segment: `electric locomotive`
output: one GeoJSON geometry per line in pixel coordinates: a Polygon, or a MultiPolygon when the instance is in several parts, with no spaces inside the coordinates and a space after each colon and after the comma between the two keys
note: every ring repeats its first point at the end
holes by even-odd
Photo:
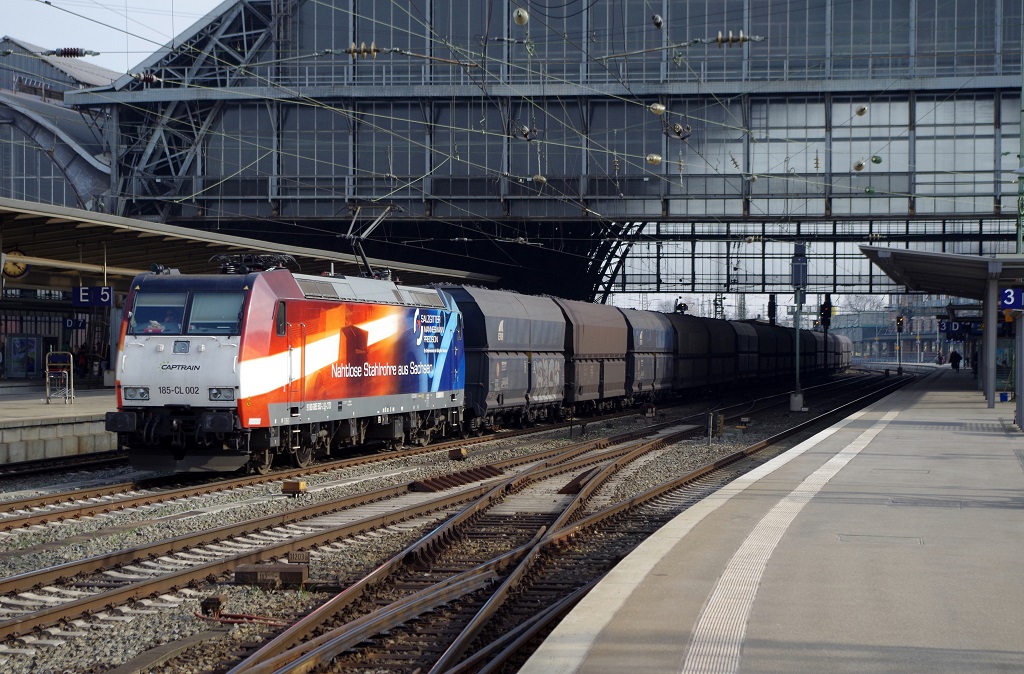
{"type": "Polygon", "coordinates": [[[465,363],[461,314],[449,295],[441,290],[402,286],[387,280],[357,277],[300,275],[274,264],[283,256],[259,256],[256,272],[243,268],[219,275],[142,274],[134,280],[124,308],[116,373],[118,411],[106,414],[106,429],[115,432],[136,468],[184,472],[248,470],[265,473],[276,458],[285,457],[301,467],[334,449],[376,440],[392,445],[429,442],[436,436],[445,436],[462,425],[465,363]]]}

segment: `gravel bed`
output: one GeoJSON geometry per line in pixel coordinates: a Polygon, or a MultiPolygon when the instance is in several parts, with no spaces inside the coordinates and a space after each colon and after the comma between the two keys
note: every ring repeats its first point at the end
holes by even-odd
{"type": "MultiPolygon", "coordinates": [[[[563,431],[550,431],[526,448],[518,438],[497,439],[488,444],[488,450],[463,461],[452,461],[443,453],[417,456],[325,474],[310,475],[307,479],[309,489],[326,482],[356,479],[356,483],[330,488],[303,496],[301,500],[280,497],[280,483],[273,483],[115,512],[91,518],[72,520],[17,530],[8,534],[0,534],[0,574],[8,576],[120,550],[133,548],[171,538],[287,511],[311,502],[326,502],[365,492],[520,456],[535,451],[578,441],[578,436],[570,440],[563,431]],[[156,520],[208,508],[237,505],[228,510],[176,519],[156,520]],[[395,474],[380,477],[382,471],[395,474]]],[[[636,417],[606,422],[601,432],[617,432],[637,425],[636,417]]],[[[592,423],[589,434],[597,433],[592,423]]]]}
{"type": "Polygon", "coordinates": [[[127,465],[119,467],[99,470],[91,469],[81,469],[64,472],[54,472],[17,478],[8,478],[0,479],[0,502],[16,500],[43,494],[51,494],[123,482],[135,481],[155,476],[156,473],[136,470],[127,465]]]}
{"type": "Polygon", "coordinates": [[[688,440],[672,445],[649,460],[640,463],[631,470],[623,471],[614,486],[611,502],[616,502],[633,497],[665,482],[669,476],[685,474],[780,432],[792,426],[794,420],[782,418],[778,420],[758,421],[742,435],[726,435],[720,438],[713,438],[709,445],[706,437],[688,440]]]}
{"type": "MultiPolygon", "coordinates": [[[[112,551],[131,548],[175,536],[296,508],[297,500],[280,498],[278,483],[195,498],[83,520],[30,528],[0,540],[5,559],[0,562],[0,573],[10,575],[112,551]],[[158,522],[148,520],[203,508],[232,504],[245,504],[232,510],[158,522]]],[[[0,655],[0,669],[13,673],[95,674],[108,671],[159,645],[211,630],[211,623],[196,616],[201,598],[217,592],[229,595],[224,612],[290,619],[324,602],[330,596],[306,591],[264,590],[221,583],[177,594],[184,599],[178,607],[157,609],[154,614],[132,615],[132,621],[110,627],[89,626],[87,636],[66,638],[60,646],[36,646],[36,655],[0,655]]],[[[579,427],[571,440],[564,429],[544,433],[526,449],[519,438],[499,439],[478,447],[466,461],[451,461],[444,453],[414,457],[322,475],[311,475],[307,480],[310,487],[342,479],[362,479],[354,484],[332,488],[302,498],[322,501],[519,456],[529,452],[579,441],[579,427]],[[380,477],[382,470],[396,475],[380,477]]],[[[437,522],[425,519],[417,525],[408,523],[345,541],[344,545],[315,551],[310,564],[310,580],[357,578],[416,540],[437,522]]],[[[186,653],[149,672],[171,673],[208,671],[244,644],[262,640],[269,629],[263,625],[231,625],[224,633],[189,648],[186,653]]],[[[648,423],[637,416],[589,425],[587,436],[611,434],[648,423]]]]}
{"type": "MultiPolygon", "coordinates": [[[[177,594],[183,601],[176,608],[158,608],[152,614],[132,616],[131,622],[116,623],[114,627],[90,626],[86,636],[67,638],[61,646],[37,646],[35,655],[0,656],[0,669],[11,674],[95,674],[108,671],[158,646],[214,629],[219,624],[197,616],[202,598],[215,594],[224,594],[228,598],[222,609],[223,613],[242,614],[289,622],[331,599],[332,594],[302,590],[266,589],[249,586],[235,586],[226,581],[177,594]]],[[[359,576],[397,553],[422,536],[431,524],[426,522],[418,528],[401,527],[375,532],[348,542],[342,551],[317,552],[310,561],[310,580],[327,580],[359,576]]],[[[189,648],[163,665],[146,668],[146,672],[154,674],[187,674],[210,671],[231,658],[241,647],[264,641],[274,628],[255,623],[224,625],[226,631],[189,648]]]]}

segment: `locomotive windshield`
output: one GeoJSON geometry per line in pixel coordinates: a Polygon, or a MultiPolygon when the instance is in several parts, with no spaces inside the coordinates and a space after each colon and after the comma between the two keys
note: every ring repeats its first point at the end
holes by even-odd
{"type": "Polygon", "coordinates": [[[204,334],[209,335],[240,335],[241,312],[245,294],[240,292],[161,293],[140,291],[136,295],[129,322],[128,334],[137,335],[158,333],[168,335],[204,334]]]}

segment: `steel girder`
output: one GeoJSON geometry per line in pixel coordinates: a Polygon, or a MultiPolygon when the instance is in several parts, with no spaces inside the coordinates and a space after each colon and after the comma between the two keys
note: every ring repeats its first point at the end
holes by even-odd
{"type": "MultiPolygon", "coordinates": [[[[122,114],[120,131],[119,180],[115,187],[119,200],[118,215],[151,215],[151,204],[138,208],[133,207],[133,196],[162,198],[158,208],[161,220],[167,220],[175,197],[184,198],[194,193],[193,181],[189,174],[206,139],[224,104],[223,100],[203,101],[177,99],[150,106],[137,106],[122,114]],[[139,129],[137,135],[127,132],[132,127],[139,129]]],[[[247,68],[274,40],[277,26],[273,19],[272,5],[286,0],[240,2],[208,25],[187,44],[171,52],[138,77],[139,82],[127,84],[127,89],[141,87],[146,80],[193,88],[210,89],[236,86],[251,76],[247,68]]]]}

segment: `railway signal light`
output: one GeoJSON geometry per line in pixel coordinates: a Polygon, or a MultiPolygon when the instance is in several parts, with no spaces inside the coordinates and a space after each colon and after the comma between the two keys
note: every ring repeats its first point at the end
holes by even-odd
{"type": "Polygon", "coordinates": [[[903,333],[904,329],[905,317],[902,315],[898,315],[896,321],[896,329],[897,333],[903,333]]]}
{"type": "Polygon", "coordinates": [[[830,297],[830,293],[825,295],[825,301],[820,306],[820,324],[827,330],[830,326],[833,308],[830,297]]]}

